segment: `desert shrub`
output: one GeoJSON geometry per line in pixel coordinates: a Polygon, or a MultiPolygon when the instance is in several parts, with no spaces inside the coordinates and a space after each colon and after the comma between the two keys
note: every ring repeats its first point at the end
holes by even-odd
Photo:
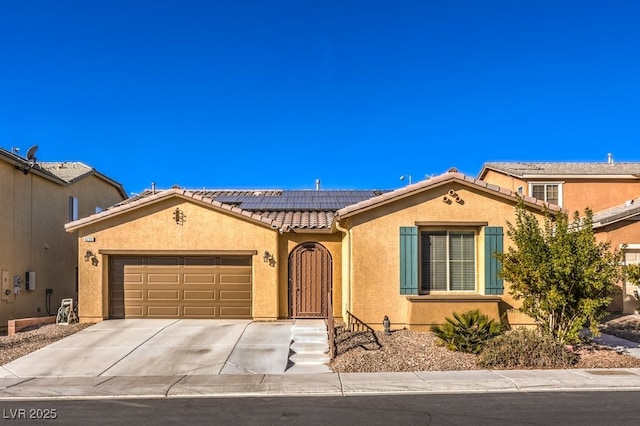
{"type": "Polygon", "coordinates": [[[524,368],[564,368],[569,367],[578,361],[578,356],[568,351],[565,345],[558,342],[549,334],[543,334],[533,329],[516,329],[508,332],[491,340],[485,345],[478,358],[478,363],[482,368],[497,369],[524,368]]]}
{"type": "Polygon", "coordinates": [[[471,310],[461,314],[453,313],[454,319],[446,318],[447,323],[432,327],[431,330],[440,340],[445,345],[451,350],[477,354],[479,353],[486,342],[502,333],[502,326],[486,315],[481,314],[479,310],[471,310]]]}

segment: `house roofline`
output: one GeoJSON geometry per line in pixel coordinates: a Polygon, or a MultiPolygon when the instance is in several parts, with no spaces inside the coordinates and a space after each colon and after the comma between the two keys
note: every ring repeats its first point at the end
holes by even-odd
{"type": "Polygon", "coordinates": [[[282,222],[267,218],[257,213],[244,210],[232,205],[224,204],[202,195],[198,195],[188,190],[174,188],[172,189],[160,191],[155,194],[145,197],[129,203],[110,208],[99,213],[65,224],[65,230],[68,232],[73,232],[88,225],[97,223],[146,206],[174,197],[195,202],[199,204],[237,217],[246,219],[253,222],[277,231],[284,226],[282,222]]]}
{"type": "Polygon", "coordinates": [[[344,208],[337,211],[334,221],[338,221],[391,203],[414,195],[452,182],[456,182],[468,187],[476,189],[499,197],[517,202],[521,198],[526,206],[540,210],[546,210],[553,214],[562,211],[561,207],[543,201],[532,197],[520,195],[512,191],[460,173],[454,172],[444,174],[401,188],[344,208]]]}
{"type": "Polygon", "coordinates": [[[36,175],[57,184],[68,187],[69,183],[50,172],[46,170],[39,167],[37,162],[32,166],[26,161],[21,157],[10,152],[0,147],[0,158],[6,162],[15,166],[17,170],[22,170],[23,167],[31,167],[28,169],[28,173],[32,173],[36,175]]]}

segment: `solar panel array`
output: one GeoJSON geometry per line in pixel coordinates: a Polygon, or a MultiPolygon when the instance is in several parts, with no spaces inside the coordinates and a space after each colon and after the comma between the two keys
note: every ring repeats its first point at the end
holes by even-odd
{"type": "Polygon", "coordinates": [[[374,197],[388,191],[370,190],[285,190],[274,191],[206,191],[206,195],[222,203],[238,205],[241,209],[256,211],[292,210],[336,210],[374,197]]]}

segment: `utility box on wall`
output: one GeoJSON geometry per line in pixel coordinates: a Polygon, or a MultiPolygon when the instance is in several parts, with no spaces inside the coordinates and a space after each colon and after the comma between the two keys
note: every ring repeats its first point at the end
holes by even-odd
{"type": "Polygon", "coordinates": [[[30,291],[34,291],[35,289],[35,271],[28,271],[27,270],[25,279],[26,283],[26,289],[30,291]]]}

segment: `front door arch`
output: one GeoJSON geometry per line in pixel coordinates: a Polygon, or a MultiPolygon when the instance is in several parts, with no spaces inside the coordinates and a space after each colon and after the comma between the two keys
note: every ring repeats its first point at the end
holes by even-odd
{"type": "Polygon", "coordinates": [[[332,284],[332,258],[328,250],[322,245],[316,242],[305,242],[294,248],[289,257],[289,291],[290,317],[295,318],[327,318],[327,296],[331,294],[332,284]]]}

